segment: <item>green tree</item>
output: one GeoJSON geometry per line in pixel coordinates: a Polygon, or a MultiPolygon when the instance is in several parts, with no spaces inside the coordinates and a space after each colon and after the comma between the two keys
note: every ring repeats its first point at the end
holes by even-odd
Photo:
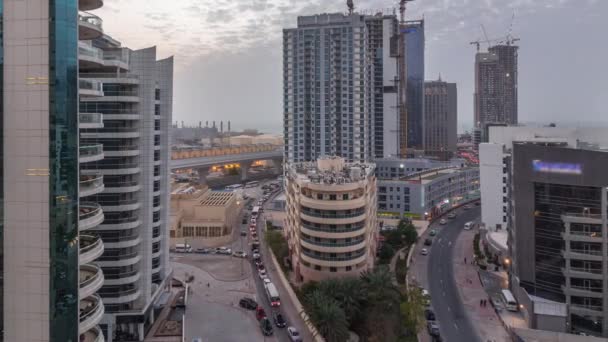
{"type": "Polygon", "coordinates": [[[404,327],[408,336],[415,336],[420,329],[424,326],[425,317],[424,316],[424,301],[420,290],[413,288],[406,293],[406,301],[401,302],[400,309],[404,327]]]}
{"type": "Polygon", "coordinates": [[[400,292],[393,282],[393,275],[387,266],[382,265],[375,268],[371,271],[366,271],[362,274],[361,278],[363,282],[363,287],[367,294],[367,299],[370,304],[386,309],[391,309],[400,299],[400,292]]]}
{"type": "Polygon", "coordinates": [[[380,264],[388,264],[395,253],[395,251],[391,245],[387,243],[382,246],[379,256],[380,261],[379,259],[380,264]]]}
{"type": "Polygon", "coordinates": [[[324,294],[321,290],[317,289],[311,293],[306,298],[307,305],[309,308],[309,315],[311,320],[317,329],[328,342],[343,342],[347,340],[349,336],[348,322],[347,322],[345,313],[336,300],[324,294]]]}
{"type": "Polygon", "coordinates": [[[403,233],[405,245],[410,245],[414,244],[417,240],[418,238],[418,234],[415,227],[410,223],[402,230],[402,235],[403,233]]]}

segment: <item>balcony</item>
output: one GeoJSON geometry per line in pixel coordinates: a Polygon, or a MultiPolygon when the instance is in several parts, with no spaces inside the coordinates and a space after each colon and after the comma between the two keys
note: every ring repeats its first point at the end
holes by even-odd
{"type": "Polygon", "coordinates": [[[119,48],[112,50],[105,50],[103,54],[104,64],[105,66],[115,68],[120,68],[125,70],[129,70],[129,65],[130,57],[129,50],[125,48],[119,48]]]}
{"type": "Polygon", "coordinates": [[[572,231],[568,233],[565,232],[561,233],[563,239],[572,241],[591,242],[599,242],[599,243],[603,242],[603,239],[601,231],[597,232],[572,231]]]}
{"type": "Polygon", "coordinates": [[[136,156],[140,155],[139,145],[120,145],[118,146],[105,146],[104,150],[104,154],[109,157],[123,157],[136,156]]]}
{"type": "Polygon", "coordinates": [[[92,145],[81,145],[79,148],[79,163],[87,163],[101,160],[104,158],[103,145],[101,144],[96,144],[92,145]]]}
{"type": "Polygon", "coordinates": [[[140,235],[134,235],[130,236],[123,236],[119,238],[111,239],[113,238],[107,239],[104,238],[104,246],[109,249],[115,249],[133,247],[139,245],[141,241],[140,235]]]}
{"type": "Polygon", "coordinates": [[[584,297],[588,297],[603,298],[603,290],[601,287],[597,288],[590,287],[574,286],[572,284],[569,288],[562,284],[561,288],[565,295],[574,296],[584,297]]]}
{"type": "Polygon", "coordinates": [[[101,320],[104,313],[104,306],[101,298],[97,295],[94,295],[81,299],[79,305],[80,309],[79,320],[79,334],[82,334],[90,330],[95,328],[101,320]]]}
{"type": "Polygon", "coordinates": [[[98,326],[96,326],[90,330],[87,331],[80,336],[80,342],[105,342],[105,339],[103,334],[101,330],[98,326]]]}
{"type": "Polygon", "coordinates": [[[101,37],[103,34],[103,23],[102,19],[95,15],[87,12],[82,12],[78,14],[78,19],[79,25],[78,30],[79,36],[79,40],[92,40],[101,37]]]}
{"type": "Polygon", "coordinates": [[[104,191],[103,175],[99,174],[81,174],[80,176],[79,197],[81,198],[93,195],[100,193],[104,191]]]}
{"type": "Polygon", "coordinates": [[[133,229],[138,227],[141,225],[141,221],[136,217],[129,217],[129,218],[114,220],[110,223],[106,222],[98,227],[98,230],[118,230],[133,229]]]}
{"type": "MultiPolygon", "coordinates": [[[[342,200],[322,200],[310,198],[311,197],[301,196],[300,198],[300,202],[307,207],[315,209],[326,210],[346,210],[360,208],[366,204],[364,195],[356,199],[342,200]]],[[[342,194],[338,194],[337,196],[342,196],[342,194]]]]}
{"type": "Polygon", "coordinates": [[[80,266],[79,279],[79,294],[80,298],[88,297],[94,294],[103,286],[104,282],[104,276],[101,268],[95,265],[89,264],[85,264],[80,266]]]}
{"type": "Polygon", "coordinates": [[[562,255],[567,259],[585,260],[598,261],[603,261],[602,251],[592,250],[574,249],[570,249],[570,252],[562,251],[562,255]]]}
{"type": "Polygon", "coordinates": [[[326,224],[344,225],[349,224],[355,224],[360,223],[366,220],[366,213],[364,213],[353,215],[331,215],[313,214],[309,212],[300,212],[300,218],[313,223],[326,224]]]}
{"type": "MultiPolygon", "coordinates": [[[[115,202],[108,204],[104,202],[102,205],[104,211],[111,212],[116,212],[133,211],[138,209],[142,206],[138,199],[130,199],[128,200],[124,200],[115,202]]],[[[105,222],[108,223],[110,222],[105,222]]]]}
{"type": "Polygon", "coordinates": [[[101,80],[106,83],[117,84],[127,84],[136,85],[140,83],[138,75],[134,74],[126,73],[120,73],[112,72],[110,73],[81,73],[80,76],[81,79],[92,79],[101,80]]]}
{"type": "Polygon", "coordinates": [[[130,289],[121,291],[114,291],[106,293],[101,294],[106,304],[119,304],[132,302],[138,299],[141,293],[139,289],[134,288],[130,289]]]}
{"type": "Polygon", "coordinates": [[[311,250],[316,251],[327,253],[341,253],[354,252],[363,249],[366,245],[365,240],[360,240],[352,241],[348,243],[344,243],[336,244],[315,242],[314,240],[306,239],[300,239],[300,245],[311,250]]]}
{"type": "Polygon", "coordinates": [[[82,129],[97,129],[102,128],[104,127],[103,120],[103,114],[99,113],[80,113],[79,116],[79,128],[82,129]]]}
{"type": "Polygon", "coordinates": [[[81,133],[81,138],[94,139],[132,139],[140,137],[140,133],[139,128],[133,127],[115,128],[111,128],[105,127],[104,131],[94,132],[85,132],[81,133]]]}
{"type": "Polygon", "coordinates": [[[104,96],[103,88],[103,84],[96,80],[79,79],[79,95],[81,96],[81,100],[84,100],[85,98],[98,99],[104,96]]]}
{"type": "Polygon", "coordinates": [[[593,305],[576,304],[572,303],[569,308],[571,313],[573,313],[584,316],[588,315],[591,316],[602,316],[603,306],[593,305]]]}
{"type": "Polygon", "coordinates": [[[79,237],[79,245],[80,249],[79,254],[79,262],[81,265],[90,263],[99,258],[103,254],[104,250],[104,245],[102,240],[99,236],[89,235],[82,235],[82,233],[79,237]]]}
{"type": "Polygon", "coordinates": [[[87,173],[95,171],[103,175],[127,175],[136,174],[141,172],[141,168],[139,167],[139,163],[130,163],[112,164],[108,164],[105,163],[98,165],[97,164],[95,170],[90,170],[84,169],[83,172],[87,173]]]}
{"type": "Polygon", "coordinates": [[[108,286],[115,286],[131,284],[136,282],[141,278],[141,273],[136,270],[126,272],[118,273],[111,273],[106,275],[104,284],[108,286]]]}
{"type": "Polygon", "coordinates": [[[141,190],[141,186],[139,182],[137,181],[125,181],[127,182],[113,183],[109,184],[105,184],[105,193],[129,193],[136,192],[140,190],[141,190]]]}
{"type": "Polygon", "coordinates": [[[603,274],[601,269],[582,268],[576,267],[570,267],[569,270],[565,268],[562,268],[562,272],[566,277],[577,278],[581,278],[594,279],[603,280],[603,274]]]}
{"type": "Polygon", "coordinates": [[[78,43],[79,49],[78,55],[79,61],[79,68],[81,69],[98,68],[103,66],[103,52],[102,50],[92,46],[91,44],[86,42],[81,41],[78,43]]]}
{"type": "Polygon", "coordinates": [[[310,252],[306,252],[302,251],[300,255],[301,259],[306,261],[314,265],[317,265],[325,267],[342,267],[358,265],[366,260],[366,253],[364,249],[361,253],[355,253],[349,258],[327,258],[316,256],[310,252]]]}
{"type": "Polygon", "coordinates": [[[79,210],[79,230],[81,231],[90,229],[99,226],[103,222],[104,218],[103,210],[99,204],[91,202],[81,202],[79,210]]]}
{"type": "Polygon", "coordinates": [[[602,224],[602,214],[597,214],[586,212],[581,212],[579,213],[564,213],[561,217],[564,222],[570,222],[586,224],[598,224],[598,225],[602,224]]]}
{"type": "Polygon", "coordinates": [[[102,0],[79,0],[78,3],[78,9],[82,11],[89,11],[101,8],[103,5],[104,1],[102,0]]]}

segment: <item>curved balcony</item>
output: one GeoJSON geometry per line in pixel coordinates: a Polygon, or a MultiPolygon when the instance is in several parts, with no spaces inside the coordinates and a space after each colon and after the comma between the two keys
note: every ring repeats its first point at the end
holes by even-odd
{"type": "Polygon", "coordinates": [[[79,210],[79,230],[81,231],[93,228],[99,226],[103,222],[104,218],[103,210],[99,204],[91,202],[81,202],[79,210]]]}
{"type": "Polygon", "coordinates": [[[86,264],[90,263],[99,258],[103,254],[104,250],[104,244],[102,240],[99,236],[89,235],[79,235],[79,245],[80,249],[79,254],[79,264],[86,264]]]}
{"type": "Polygon", "coordinates": [[[95,263],[103,268],[104,267],[121,267],[133,265],[137,263],[142,259],[138,252],[134,251],[135,252],[130,252],[118,255],[104,255],[97,259],[95,263]]]}
{"type": "Polygon", "coordinates": [[[101,8],[103,6],[104,2],[103,0],[79,0],[78,2],[78,6],[79,10],[84,11],[89,11],[101,8]]]}
{"type": "Polygon", "coordinates": [[[603,298],[603,287],[587,287],[577,286],[571,285],[569,289],[565,284],[560,287],[565,295],[573,296],[588,297],[603,298]]]}
{"type": "Polygon", "coordinates": [[[95,265],[89,264],[85,264],[80,266],[79,279],[79,294],[80,298],[87,297],[95,293],[103,286],[104,282],[104,276],[101,268],[95,265]]]}
{"type": "Polygon", "coordinates": [[[583,212],[580,213],[572,212],[561,215],[561,219],[565,222],[571,222],[585,224],[591,224],[602,225],[602,215],[600,214],[585,213],[583,212]]]}
{"type": "Polygon", "coordinates": [[[128,70],[129,66],[130,54],[128,49],[124,48],[120,48],[112,50],[105,50],[103,54],[104,64],[106,67],[119,68],[124,70],[128,70]]]}
{"type": "MultiPolygon", "coordinates": [[[[304,196],[300,196],[300,203],[310,208],[324,210],[344,210],[357,209],[365,206],[366,202],[364,196],[354,199],[346,200],[320,200],[311,198],[304,196]]],[[[340,196],[343,194],[339,194],[336,196],[340,196]]]]}
{"type": "Polygon", "coordinates": [[[576,267],[571,267],[568,269],[562,267],[562,272],[566,277],[577,278],[581,278],[594,279],[603,280],[603,274],[601,269],[582,268],[576,267]]]}
{"type": "Polygon", "coordinates": [[[104,163],[94,166],[97,168],[90,170],[84,169],[83,172],[88,173],[94,171],[99,173],[103,175],[126,175],[137,174],[141,172],[141,168],[139,167],[139,163],[129,163],[111,164],[104,163]]]}
{"type": "Polygon", "coordinates": [[[97,161],[104,159],[103,144],[94,144],[92,145],[81,145],[79,148],[79,163],[87,163],[97,161]]]}
{"type": "Polygon", "coordinates": [[[79,129],[98,129],[104,127],[103,120],[103,114],[99,113],[79,113],[79,129]]]}
{"type": "Polygon", "coordinates": [[[326,243],[313,242],[312,240],[305,239],[301,239],[300,242],[301,246],[305,247],[311,250],[327,253],[342,253],[353,252],[358,251],[366,247],[366,240],[358,240],[347,243],[336,244],[326,243]]]}
{"type": "Polygon", "coordinates": [[[82,138],[91,139],[132,139],[139,138],[141,134],[140,133],[139,129],[135,128],[115,128],[109,129],[107,127],[105,131],[93,132],[82,132],[81,135],[82,138]]]}
{"type": "Polygon", "coordinates": [[[105,342],[105,339],[103,334],[101,330],[98,326],[95,326],[94,328],[87,331],[80,336],[80,342],[105,342]]]}
{"type": "Polygon", "coordinates": [[[141,241],[141,238],[137,235],[132,235],[134,236],[125,237],[118,239],[104,239],[104,246],[109,249],[113,249],[133,247],[139,245],[141,241]]]}
{"type": "Polygon", "coordinates": [[[102,93],[105,95],[101,98],[87,99],[81,99],[85,102],[89,101],[100,102],[117,102],[136,103],[140,102],[140,98],[137,90],[133,89],[134,90],[106,90],[102,93]]]}
{"type": "Polygon", "coordinates": [[[79,25],[78,30],[79,36],[79,40],[92,40],[101,37],[103,34],[103,23],[102,19],[95,15],[87,12],[82,12],[78,14],[78,19],[79,25]]]}
{"type": "Polygon", "coordinates": [[[570,233],[562,232],[561,234],[563,239],[573,241],[590,242],[594,242],[599,243],[603,242],[602,232],[601,231],[595,232],[573,231],[568,232],[570,233]]]}
{"type": "Polygon", "coordinates": [[[94,295],[81,299],[79,305],[80,309],[79,320],[79,334],[83,334],[87,331],[95,328],[101,320],[104,313],[104,306],[101,298],[97,295],[94,295]]]}
{"type": "Polygon", "coordinates": [[[111,212],[116,212],[133,211],[138,209],[142,206],[138,199],[133,199],[131,200],[126,200],[118,202],[112,203],[112,205],[108,205],[104,204],[102,206],[104,211],[111,212]]]}
{"type": "Polygon", "coordinates": [[[103,52],[102,50],[92,46],[91,44],[81,41],[78,43],[79,49],[78,55],[79,61],[79,69],[89,69],[102,67],[104,65],[103,56],[103,52]]]}
{"type": "MultiPolygon", "coordinates": [[[[137,85],[140,83],[139,76],[135,74],[125,73],[108,72],[106,73],[81,73],[80,76],[82,80],[83,78],[90,79],[95,79],[102,80],[106,83],[117,84],[133,85],[137,85]]],[[[104,55],[105,58],[105,52],[104,55]]]]}
{"type": "Polygon", "coordinates": [[[131,284],[136,282],[141,278],[141,273],[136,270],[120,273],[111,273],[106,275],[104,284],[110,286],[114,285],[114,286],[131,284]]]}
{"type": "Polygon", "coordinates": [[[326,267],[340,267],[353,266],[361,263],[366,260],[366,253],[364,249],[362,252],[357,254],[356,256],[354,252],[352,258],[348,259],[332,258],[324,258],[319,256],[315,256],[311,253],[302,251],[300,255],[301,259],[306,261],[312,264],[321,266],[326,267]]]}
{"type": "Polygon", "coordinates": [[[141,116],[133,111],[129,111],[131,112],[126,112],[121,114],[115,113],[110,114],[106,114],[105,113],[104,118],[108,120],[123,120],[127,121],[140,120],[141,116]]]}
{"type": "Polygon", "coordinates": [[[105,186],[105,193],[129,193],[136,192],[140,190],[141,190],[141,186],[139,182],[137,181],[127,181],[127,182],[104,184],[105,186]]]}
{"type": "Polygon", "coordinates": [[[136,217],[134,218],[128,218],[120,220],[112,221],[114,222],[110,224],[106,223],[103,224],[98,226],[97,230],[116,230],[133,229],[138,227],[141,225],[141,221],[136,217]]]}
{"type": "Polygon", "coordinates": [[[346,228],[342,230],[334,230],[323,228],[319,228],[308,225],[304,225],[300,224],[300,232],[307,235],[314,237],[336,239],[340,239],[353,238],[360,235],[364,234],[366,229],[366,224],[356,225],[351,228],[346,228]]]}
{"type": "Polygon", "coordinates": [[[81,100],[84,100],[86,98],[92,98],[96,100],[103,98],[104,94],[103,88],[103,84],[97,80],[83,79],[79,79],[79,95],[81,96],[81,100]]]}
{"type": "Polygon", "coordinates": [[[109,157],[125,157],[136,156],[140,155],[139,145],[120,145],[118,146],[105,146],[104,150],[104,154],[109,157]]]}
{"type": "Polygon", "coordinates": [[[81,174],[80,177],[79,193],[79,197],[81,198],[93,195],[100,193],[104,191],[103,175],[97,174],[81,174]]]}
{"type": "Polygon", "coordinates": [[[574,249],[570,249],[570,251],[562,251],[562,255],[567,259],[585,260],[598,261],[603,261],[603,256],[601,251],[593,250],[574,249]]]}
{"type": "Polygon", "coordinates": [[[105,303],[108,304],[119,304],[132,302],[139,298],[141,291],[137,288],[130,289],[121,291],[113,291],[106,293],[101,294],[105,303]]]}

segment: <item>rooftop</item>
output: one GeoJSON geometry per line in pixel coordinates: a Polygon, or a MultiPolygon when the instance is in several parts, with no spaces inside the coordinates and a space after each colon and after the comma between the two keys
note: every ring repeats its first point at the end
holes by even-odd
{"type": "Polygon", "coordinates": [[[375,164],[371,163],[346,163],[344,158],[333,156],[328,157],[321,157],[315,162],[307,162],[295,163],[287,165],[289,174],[294,178],[319,184],[343,184],[359,182],[374,174],[375,164]]]}
{"type": "Polygon", "coordinates": [[[420,183],[424,184],[428,183],[437,178],[445,176],[450,174],[459,173],[474,169],[470,167],[461,168],[453,167],[444,167],[442,168],[438,168],[426,170],[419,172],[413,174],[402,178],[402,180],[414,183],[420,183]]]}
{"type": "Polygon", "coordinates": [[[208,196],[202,200],[201,200],[200,204],[203,206],[215,206],[222,207],[226,205],[235,196],[233,192],[214,191],[210,191],[208,196]]]}

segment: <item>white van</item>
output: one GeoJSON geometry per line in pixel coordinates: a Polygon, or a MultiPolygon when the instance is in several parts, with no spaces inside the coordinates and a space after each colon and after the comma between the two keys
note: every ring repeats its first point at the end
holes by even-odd
{"type": "Polygon", "coordinates": [[[465,222],[464,229],[465,230],[471,230],[473,227],[474,223],[472,222],[467,222],[466,224],[465,222]]]}
{"type": "Polygon", "coordinates": [[[175,247],[175,251],[178,253],[192,253],[192,247],[188,244],[176,244],[175,247]]]}

